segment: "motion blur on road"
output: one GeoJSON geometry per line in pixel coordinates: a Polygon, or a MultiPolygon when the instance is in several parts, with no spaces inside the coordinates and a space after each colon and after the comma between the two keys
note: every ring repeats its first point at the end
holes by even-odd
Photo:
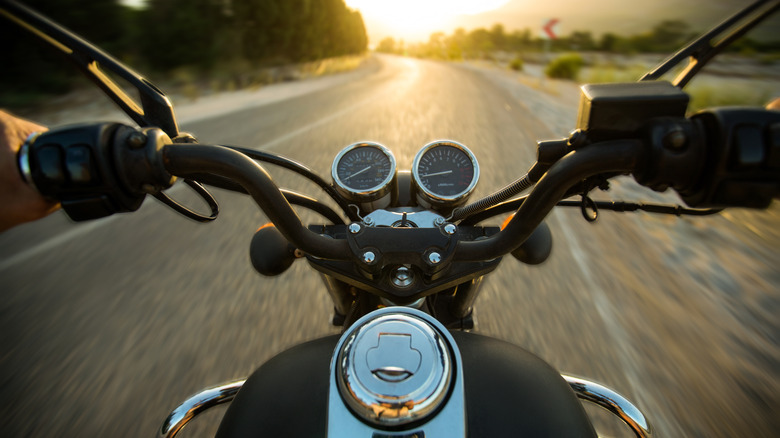
{"type": "MultiPolygon", "coordinates": [[[[202,225],[183,218],[151,199],[137,212],[86,223],[72,224],[61,214],[0,234],[0,413],[0,436],[152,436],[173,406],[202,387],[245,376],[275,354],[300,342],[339,331],[328,324],[332,309],[318,276],[302,259],[280,277],[264,278],[253,271],[247,255],[251,236],[267,219],[247,197],[214,189],[223,211],[216,223],[202,225]]],[[[557,208],[548,219],[554,238],[553,256],[542,266],[525,266],[508,256],[489,278],[476,305],[477,331],[527,348],[561,371],[601,381],[629,397],[647,413],[660,436],[776,436],[780,426],[780,210],[776,203],[769,211],[730,210],[716,216],[695,218],[604,212],[596,224],[586,223],[578,209],[557,208]]],[[[269,86],[254,100],[183,109],[182,127],[206,143],[233,144],[276,152],[299,161],[327,178],[333,157],[345,146],[361,140],[379,141],[394,152],[400,169],[408,169],[416,150],[434,139],[448,138],[467,144],[477,156],[482,172],[475,199],[502,187],[524,173],[534,160],[536,140],[561,138],[575,125],[577,87],[562,85],[551,91],[525,86],[507,71],[470,65],[374,55],[355,71],[313,80],[269,86]]],[[[648,192],[627,179],[618,179],[602,198],[679,203],[674,195],[648,192]]],[[[289,173],[268,167],[278,185],[323,198],[314,186],[289,173]]],[[[220,413],[197,420],[184,436],[214,434],[220,413]]],[[[300,212],[306,223],[321,221],[316,215],[300,212]]],[[[187,199],[188,190],[175,186],[173,195],[187,199]]],[[[624,432],[607,424],[610,435],[624,432]]]]}

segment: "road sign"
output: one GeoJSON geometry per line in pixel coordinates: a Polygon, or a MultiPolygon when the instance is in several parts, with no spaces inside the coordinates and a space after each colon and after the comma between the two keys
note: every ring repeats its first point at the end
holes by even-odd
{"type": "Polygon", "coordinates": [[[560,19],[554,18],[547,20],[543,23],[542,30],[540,37],[544,39],[554,40],[558,38],[559,20],[560,19]]]}

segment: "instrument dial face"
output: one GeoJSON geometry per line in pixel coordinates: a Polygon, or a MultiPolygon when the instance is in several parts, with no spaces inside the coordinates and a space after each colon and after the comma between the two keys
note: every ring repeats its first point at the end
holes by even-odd
{"type": "Polygon", "coordinates": [[[477,182],[479,170],[476,158],[466,147],[458,143],[450,141],[438,141],[425,146],[416,156],[413,166],[413,175],[416,183],[421,190],[435,201],[456,201],[470,194],[477,182]]]}
{"type": "Polygon", "coordinates": [[[334,161],[332,168],[332,176],[338,187],[349,194],[360,195],[370,195],[380,191],[391,183],[396,173],[396,162],[391,152],[382,145],[375,143],[364,142],[351,145],[341,151],[334,161]]]}

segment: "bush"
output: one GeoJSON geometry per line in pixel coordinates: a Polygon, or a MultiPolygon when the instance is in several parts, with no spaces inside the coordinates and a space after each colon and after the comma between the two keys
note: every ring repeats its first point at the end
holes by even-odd
{"type": "Polygon", "coordinates": [[[584,64],[583,58],[578,54],[566,54],[560,56],[549,63],[545,70],[545,75],[551,78],[575,80],[584,64]]]}
{"type": "Polygon", "coordinates": [[[509,64],[509,66],[512,70],[517,71],[522,71],[524,65],[523,60],[519,57],[515,57],[509,64]]]}

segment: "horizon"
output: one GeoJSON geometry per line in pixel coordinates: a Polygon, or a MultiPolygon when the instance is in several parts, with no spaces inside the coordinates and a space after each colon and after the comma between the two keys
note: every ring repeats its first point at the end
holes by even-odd
{"type": "MultiPolygon", "coordinates": [[[[370,44],[373,48],[383,39],[389,37],[410,44],[427,42],[431,34],[439,31],[449,35],[459,28],[469,31],[480,28],[489,28],[496,24],[502,24],[508,33],[529,29],[534,37],[539,36],[543,23],[554,18],[559,20],[558,33],[565,37],[576,31],[590,31],[596,38],[608,32],[627,37],[648,31],[655,25],[664,20],[683,20],[689,24],[693,32],[704,32],[745,6],[743,0],[689,0],[682,2],[675,0],[658,0],[640,5],[641,14],[637,14],[637,6],[618,0],[598,0],[598,13],[592,3],[584,4],[575,0],[508,0],[493,8],[470,14],[451,14],[446,17],[433,20],[426,26],[419,26],[414,32],[399,30],[369,9],[358,7],[367,0],[347,0],[347,6],[362,12],[370,44]]],[[[761,30],[750,32],[753,37],[767,40],[778,39],[776,31],[780,17],[776,16],[760,26],[761,30]]],[[[419,22],[414,15],[412,10],[405,15],[409,21],[419,22]]],[[[415,3],[420,3],[426,0],[419,0],[415,3]]]]}

